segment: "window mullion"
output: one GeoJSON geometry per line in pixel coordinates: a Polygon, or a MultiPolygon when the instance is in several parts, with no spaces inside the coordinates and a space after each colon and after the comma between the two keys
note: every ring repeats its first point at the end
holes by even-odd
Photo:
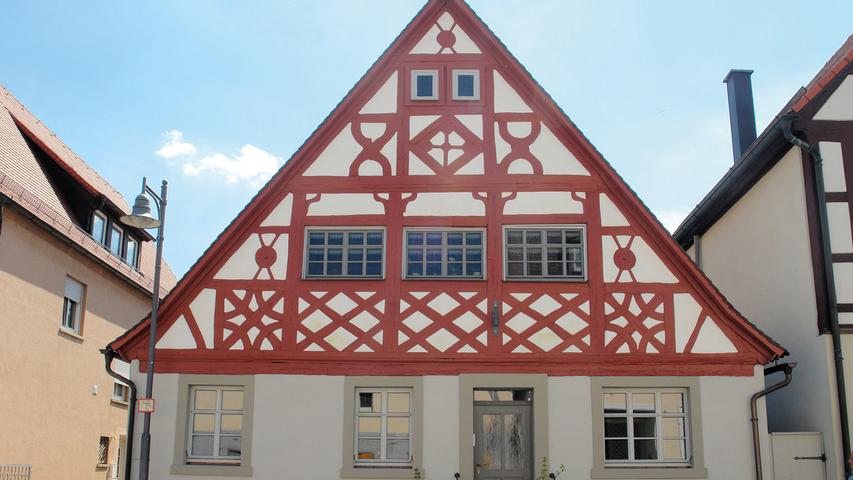
{"type": "Polygon", "coordinates": [[[628,415],[627,421],[628,451],[629,461],[635,461],[634,443],[633,418],[633,400],[631,392],[626,392],[627,407],[626,411],[627,417],[628,415]]]}
{"type": "Polygon", "coordinates": [[[388,392],[384,391],[382,394],[382,408],[379,416],[380,420],[380,456],[382,461],[387,461],[387,412],[388,392]]]}
{"type": "Polygon", "coordinates": [[[214,414],[215,415],[214,420],[213,449],[212,456],[219,458],[219,448],[221,429],[221,422],[222,400],[223,393],[221,388],[216,388],[216,394],[217,396],[214,414]]]}

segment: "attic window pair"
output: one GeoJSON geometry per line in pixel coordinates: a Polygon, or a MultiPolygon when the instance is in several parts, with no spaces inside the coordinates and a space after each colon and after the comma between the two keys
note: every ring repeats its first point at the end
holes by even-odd
{"type": "MultiPolygon", "coordinates": [[[[456,101],[475,101],[480,99],[480,91],[479,70],[453,70],[451,75],[452,79],[452,99],[456,101]]],[[[439,78],[439,70],[413,70],[411,73],[411,100],[438,100],[440,91],[439,78]]]]}

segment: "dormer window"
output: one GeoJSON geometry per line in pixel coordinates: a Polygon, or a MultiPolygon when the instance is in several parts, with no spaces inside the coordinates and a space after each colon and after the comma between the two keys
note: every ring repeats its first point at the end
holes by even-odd
{"type": "Polygon", "coordinates": [[[453,70],[452,74],[453,84],[453,100],[470,100],[475,101],[480,99],[480,91],[479,70],[453,70]]]}
{"type": "Polygon", "coordinates": [[[113,224],[110,229],[110,236],[109,241],[108,248],[113,255],[120,257],[122,250],[122,242],[123,230],[119,227],[113,224]]]}
{"type": "Polygon", "coordinates": [[[412,100],[438,100],[438,70],[413,70],[411,73],[412,77],[411,82],[411,96],[412,100]]]}
{"type": "Polygon", "coordinates": [[[129,265],[134,268],[138,268],[138,241],[128,236],[127,239],[127,244],[125,250],[125,254],[123,258],[125,262],[129,265]]]}
{"type": "Polygon", "coordinates": [[[94,212],[92,218],[92,223],[90,232],[93,238],[99,243],[104,244],[107,224],[107,220],[105,216],[99,212],[94,212]]]}

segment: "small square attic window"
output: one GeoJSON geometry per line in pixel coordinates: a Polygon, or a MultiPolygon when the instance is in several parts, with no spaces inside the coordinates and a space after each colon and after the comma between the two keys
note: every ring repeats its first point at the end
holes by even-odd
{"type": "Polygon", "coordinates": [[[413,70],[411,73],[412,77],[411,82],[411,100],[438,100],[438,70],[413,70]]]}
{"type": "Polygon", "coordinates": [[[453,70],[452,79],[453,77],[453,100],[479,100],[480,96],[480,92],[479,71],[475,70],[453,70]]]}

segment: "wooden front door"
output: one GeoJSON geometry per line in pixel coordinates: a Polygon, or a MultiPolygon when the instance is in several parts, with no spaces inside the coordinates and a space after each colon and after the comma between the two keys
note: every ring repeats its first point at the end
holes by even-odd
{"type": "Polygon", "coordinates": [[[474,480],[533,480],[532,446],[532,404],[529,393],[521,396],[525,400],[517,401],[475,401],[474,406],[474,480]]]}

